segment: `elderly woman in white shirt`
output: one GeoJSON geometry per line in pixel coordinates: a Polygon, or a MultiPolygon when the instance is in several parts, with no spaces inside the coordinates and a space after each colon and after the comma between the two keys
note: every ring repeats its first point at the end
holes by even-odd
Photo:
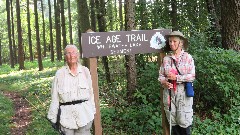
{"type": "Polygon", "coordinates": [[[94,118],[95,113],[96,113],[92,83],[90,72],[88,68],[83,66],[79,63],[79,59],[80,55],[76,46],[74,45],[67,45],[64,51],[66,63],[67,64],[57,71],[53,81],[51,92],[51,102],[47,117],[53,123],[60,122],[60,130],[66,135],[91,135],[90,131],[94,118]],[[57,117],[59,114],[59,108],[60,110],[60,118],[59,121],[57,117]]]}

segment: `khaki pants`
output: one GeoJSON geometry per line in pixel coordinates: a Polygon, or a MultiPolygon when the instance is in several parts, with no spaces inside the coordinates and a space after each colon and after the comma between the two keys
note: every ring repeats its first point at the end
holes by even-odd
{"type": "MultiPolygon", "coordinates": [[[[171,101],[171,122],[172,126],[178,125],[181,127],[186,128],[191,125],[192,125],[193,117],[193,111],[192,107],[193,103],[193,97],[187,97],[184,88],[184,84],[177,84],[177,89],[174,93],[174,90],[171,90],[171,96],[172,94],[171,101]]],[[[169,92],[166,88],[163,93],[164,94],[163,97],[164,109],[169,123],[170,114],[169,111],[169,92]]]]}
{"type": "Polygon", "coordinates": [[[91,135],[90,129],[91,129],[93,121],[92,121],[90,122],[86,125],[86,126],[78,128],[79,129],[71,129],[65,128],[61,126],[62,131],[66,134],[64,135],[91,135]]]}

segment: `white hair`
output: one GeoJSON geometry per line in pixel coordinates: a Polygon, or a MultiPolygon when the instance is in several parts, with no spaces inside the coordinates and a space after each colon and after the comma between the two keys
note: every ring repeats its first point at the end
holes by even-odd
{"type": "Polygon", "coordinates": [[[78,53],[78,49],[76,45],[70,44],[66,46],[64,50],[64,54],[66,54],[66,49],[69,48],[74,48],[78,53]]]}

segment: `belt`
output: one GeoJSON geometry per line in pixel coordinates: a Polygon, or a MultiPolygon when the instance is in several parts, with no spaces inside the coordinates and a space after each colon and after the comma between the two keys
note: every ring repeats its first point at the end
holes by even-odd
{"type": "Polygon", "coordinates": [[[62,105],[73,105],[82,103],[88,100],[77,100],[75,101],[70,102],[60,103],[60,107],[62,105]]]}

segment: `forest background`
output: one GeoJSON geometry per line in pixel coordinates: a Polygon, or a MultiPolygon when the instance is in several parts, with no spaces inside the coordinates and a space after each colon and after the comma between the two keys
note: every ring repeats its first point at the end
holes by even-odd
{"type": "MultiPolygon", "coordinates": [[[[50,101],[50,94],[51,82],[57,69],[64,65],[63,54],[63,48],[68,44],[74,44],[81,48],[81,34],[89,29],[98,32],[141,30],[149,30],[162,28],[182,31],[189,40],[189,47],[188,52],[193,55],[196,67],[196,80],[194,84],[195,89],[193,135],[198,134],[210,135],[215,134],[234,135],[240,134],[239,126],[240,122],[240,67],[240,57],[239,53],[240,45],[240,1],[232,0],[154,0],[65,0],[0,0],[0,89],[0,107],[1,111],[0,118],[0,133],[10,134],[11,128],[15,126],[11,119],[14,112],[12,101],[4,97],[3,93],[7,91],[17,92],[28,99],[37,108],[31,108],[31,120],[25,134],[57,134],[39,112],[46,114],[50,101]]],[[[148,54],[106,56],[98,58],[99,93],[103,134],[162,134],[162,118],[160,102],[160,85],[157,80],[159,66],[157,62],[158,53],[148,54]]],[[[87,66],[87,59],[83,59],[83,64],[87,66]]]]}

